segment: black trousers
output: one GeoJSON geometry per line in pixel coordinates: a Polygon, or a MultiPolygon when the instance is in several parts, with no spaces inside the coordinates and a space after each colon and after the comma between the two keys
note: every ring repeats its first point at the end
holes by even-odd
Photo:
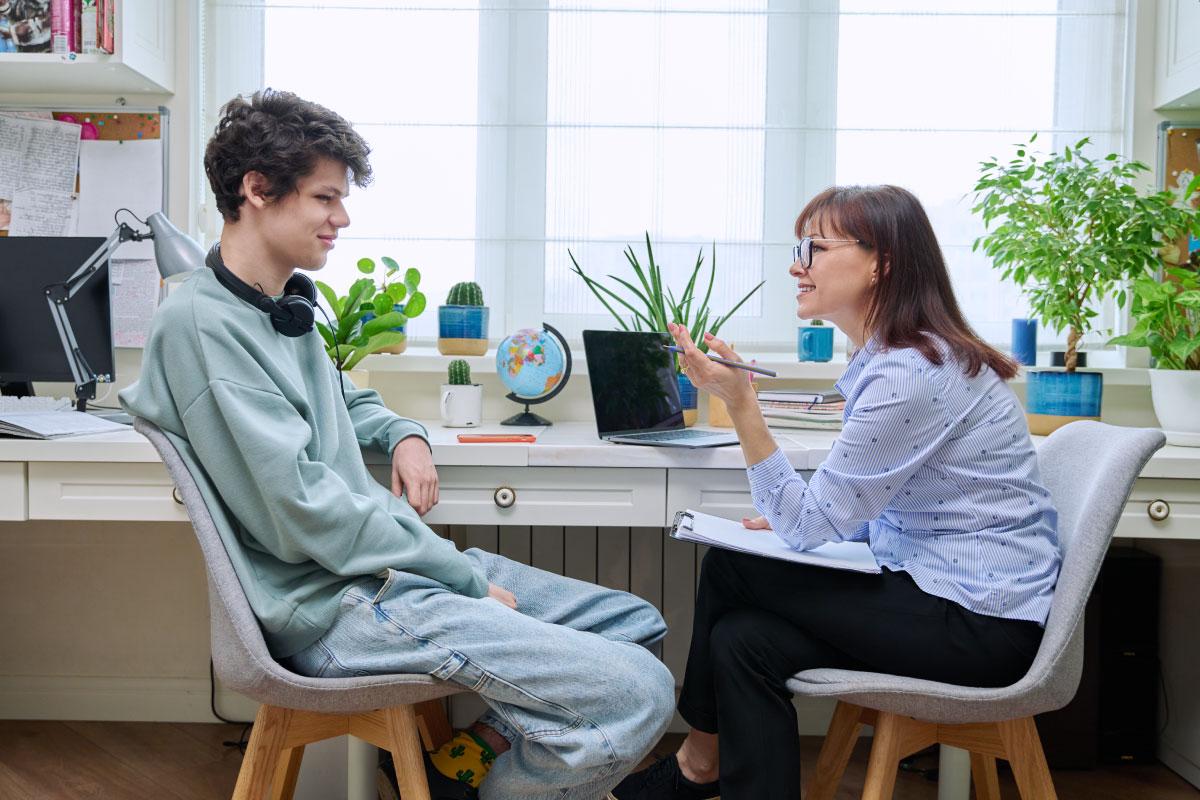
{"type": "Polygon", "coordinates": [[[809,668],[832,667],[874,671],[979,687],[1010,685],[1025,674],[1039,646],[1043,630],[1037,623],[978,615],[951,601],[924,593],[907,573],[885,570],[881,576],[815,567],[714,549],[705,556],[698,590],[691,645],[679,706],[680,715],[696,730],[719,734],[721,800],[797,800],[800,796],[799,739],[795,712],[785,682],[796,673],[809,668]]]}

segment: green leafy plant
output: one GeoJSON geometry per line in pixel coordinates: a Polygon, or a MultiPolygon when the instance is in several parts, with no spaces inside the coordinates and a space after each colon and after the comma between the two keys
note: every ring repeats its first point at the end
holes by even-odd
{"type": "Polygon", "coordinates": [[[1118,308],[1124,306],[1127,296],[1124,284],[1158,268],[1160,244],[1172,240],[1190,226],[1188,210],[1177,205],[1173,194],[1166,191],[1143,194],[1133,186],[1132,180],[1149,169],[1139,161],[1125,161],[1115,153],[1096,161],[1081,152],[1089,142],[1087,138],[1041,158],[1032,151],[1035,134],[1026,145],[1018,145],[1015,158],[1003,164],[996,159],[983,162],[976,187],[974,210],[991,230],[973,244],[992,258],[993,266],[1024,289],[1035,315],[1056,331],[1068,330],[1065,366],[1069,373],[1076,369],[1078,343],[1098,313],[1095,306],[1115,291],[1118,308]]]}
{"type": "MultiPolygon", "coordinates": [[[[340,370],[351,370],[366,356],[405,341],[406,334],[395,330],[420,314],[426,308],[426,297],[419,291],[420,273],[416,268],[406,269],[402,280],[390,280],[401,270],[395,260],[386,256],[380,259],[386,270],[383,280],[377,286],[374,277],[364,277],[353,282],[346,295],[339,296],[329,285],[317,280],[316,285],[334,318],[331,326],[318,321],[316,325],[325,343],[327,353],[340,370]],[[403,302],[404,312],[396,311],[394,307],[403,302]]],[[[366,276],[374,275],[376,264],[371,258],[361,258],[356,267],[366,276]]]]}
{"type": "Polygon", "coordinates": [[[1111,344],[1148,348],[1159,369],[1200,370],[1200,252],[1196,252],[1188,265],[1169,267],[1164,271],[1166,280],[1160,281],[1150,276],[1139,276],[1132,285],[1132,312],[1135,326],[1129,333],[1111,340],[1111,344]]]}
{"type": "Polygon", "coordinates": [[[702,300],[697,296],[698,280],[704,260],[702,247],[689,279],[678,298],[670,287],[665,287],[660,266],[655,260],[648,231],[645,236],[647,259],[645,268],[630,245],[623,253],[633,270],[639,285],[613,274],[607,275],[632,294],[631,298],[624,297],[586,274],[569,249],[568,253],[573,265],[572,271],[579,276],[616,320],[623,330],[667,332],[668,322],[680,322],[685,326],[701,351],[708,352],[701,335],[706,331],[715,335],[742,305],[762,287],[765,281],[759,283],[726,313],[714,318],[709,304],[715,279],[716,265],[715,242],[712,247],[707,287],[702,300]],[[630,312],[628,323],[608,300],[613,301],[630,312]]]}
{"type": "Polygon", "coordinates": [[[481,287],[476,282],[460,282],[453,285],[448,294],[446,305],[465,305],[480,306],[484,305],[481,287]]]}
{"type": "Polygon", "coordinates": [[[457,359],[450,362],[448,366],[448,383],[451,385],[471,385],[470,367],[467,361],[461,359],[457,359]]]}

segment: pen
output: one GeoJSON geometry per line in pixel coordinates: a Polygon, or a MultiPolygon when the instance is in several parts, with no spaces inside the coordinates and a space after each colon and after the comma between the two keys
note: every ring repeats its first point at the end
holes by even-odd
{"type": "MultiPolygon", "coordinates": [[[[727,359],[707,353],[707,357],[712,361],[759,374],[769,377],[777,377],[777,373],[772,370],[740,362],[727,359]]],[[[684,353],[683,349],[677,346],[671,345],[662,345],[663,349],[677,353],[684,353]]]]}

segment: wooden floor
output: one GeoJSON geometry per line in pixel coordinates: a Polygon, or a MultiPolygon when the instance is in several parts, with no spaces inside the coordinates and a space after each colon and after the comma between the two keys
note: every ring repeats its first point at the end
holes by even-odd
{"type": "MultiPolygon", "coordinates": [[[[241,726],[200,724],[0,721],[0,797],[4,800],[222,800],[230,799],[241,757],[237,751],[220,743],[238,737],[241,726]]],[[[1094,771],[1057,771],[1054,777],[1060,800],[1198,800],[1200,792],[1161,765],[1112,767],[1094,771]]],[[[897,782],[895,800],[935,800],[937,786],[920,775],[901,772],[897,782]]],[[[860,793],[867,760],[867,740],[857,748],[837,798],[851,800],[860,793]]],[[[810,736],[802,742],[802,769],[811,772],[821,740],[810,736]]],[[[1002,797],[1013,800],[1018,797],[1008,772],[1001,769],[1002,797]]],[[[677,747],[681,737],[668,735],[655,751],[665,754],[677,747]]],[[[936,756],[920,757],[918,766],[936,767],[936,756]]]]}

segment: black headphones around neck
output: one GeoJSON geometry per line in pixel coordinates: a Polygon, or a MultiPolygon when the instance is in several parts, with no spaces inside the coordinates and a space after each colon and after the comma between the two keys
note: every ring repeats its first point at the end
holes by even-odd
{"type": "Polygon", "coordinates": [[[249,303],[269,316],[273,327],[280,334],[290,337],[301,337],[314,329],[315,307],[317,296],[315,285],[306,275],[296,271],[286,282],[283,295],[277,300],[242,281],[224,265],[220,252],[220,243],[216,242],[206,256],[206,265],[212,269],[218,281],[233,294],[249,303]]]}

